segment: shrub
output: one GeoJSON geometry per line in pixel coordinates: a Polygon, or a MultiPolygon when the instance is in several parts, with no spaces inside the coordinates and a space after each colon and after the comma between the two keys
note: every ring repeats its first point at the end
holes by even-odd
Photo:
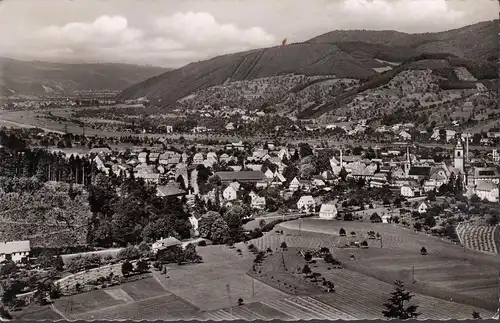
{"type": "Polygon", "coordinates": [[[201,240],[198,244],[198,246],[205,247],[203,246],[207,246],[207,244],[205,240],[201,240]]]}

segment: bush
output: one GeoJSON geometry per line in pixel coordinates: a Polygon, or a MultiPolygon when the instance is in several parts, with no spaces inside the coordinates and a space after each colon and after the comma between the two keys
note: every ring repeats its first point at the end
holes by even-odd
{"type": "Polygon", "coordinates": [[[120,250],[120,251],[117,256],[118,259],[123,260],[133,260],[137,259],[141,257],[141,253],[140,252],[136,247],[132,246],[129,246],[124,249],[120,250]]]}
{"type": "Polygon", "coordinates": [[[207,244],[205,240],[203,240],[199,242],[198,245],[198,246],[202,247],[207,246],[207,244]]]}

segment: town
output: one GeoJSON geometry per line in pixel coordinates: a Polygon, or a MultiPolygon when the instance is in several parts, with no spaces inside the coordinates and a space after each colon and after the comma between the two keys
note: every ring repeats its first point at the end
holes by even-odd
{"type": "Polygon", "coordinates": [[[387,0],[240,1],[228,0],[181,1],[91,0],[3,1],[0,19],[7,32],[0,34],[0,112],[0,321],[33,320],[76,321],[82,320],[243,321],[350,320],[500,319],[500,84],[498,76],[498,3],[489,1],[465,0],[387,0]]]}
{"type": "MultiPolygon", "coordinates": [[[[15,313],[43,308],[52,302],[57,310],[47,317],[90,318],[89,314],[74,315],[71,308],[72,299],[96,289],[132,284],[139,279],[167,284],[169,272],[181,271],[212,263],[228,252],[245,258],[243,245],[257,255],[256,264],[266,263],[273,253],[299,247],[306,260],[321,249],[325,260],[342,268],[343,256],[332,250],[349,250],[349,261],[361,256],[363,248],[389,247],[404,230],[461,245],[468,249],[494,254],[498,253],[499,154],[497,150],[469,152],[469,144],[472,140],[459,134],[446,140],[454,145],[451,151],[412,144],[396,144],[391,147],[351,146],[332,148],[301,143],[294,145],[268,141],[259,143],[233,142],[205,144],[161,138],[148,140],[147,145],[136,142],[120,149],[97,141],[89,148],[90,137],[39,132],[35,129],[4,129],[0,132],[2,160],[2,238],[5,242],[1,246],[3,303],[15,313]],[[385,232],[380,225],[400,228],[401,232],[385,232]],[[345,229],[359,223],[363,229],[347,233],[345,229]],[[332,229],[327,229],[321,220],[335,221],[332,229]],[[226,252],[217,251],[216,246],[225,246],[226,252]],[[46,147],[30,149],[30,145],[46,147]]],[[[275,283],[253,266],[255,280],[274,287],[275,283]]],[[[328,281],[317,290],[334,291],[335,282],[328,281]]],[[[252,297],[239,290],[241,305],[252,297]]],[[[206,316],[228,306],[219,302],[206,316]]],[[[173,316],[194,315],[194,308],[185,308],[186,312],[173,316]]],[[[432,239],[422,249],[432,249],[432,239]]],[[[465,305],[477,304],[465,298],[465,305]]]]}

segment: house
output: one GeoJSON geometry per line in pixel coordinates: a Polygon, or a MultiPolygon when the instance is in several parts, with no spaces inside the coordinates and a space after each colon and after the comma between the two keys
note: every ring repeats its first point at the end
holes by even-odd
{"type": "Polygon", "coordinates": [[[148,158],[150,163],[153,164],[157,164],[159,160],[160,153],[150,153],[149,158],[148,158]]]}
{"type": "Polygon", "coordinates": [[[138,157],[139,163],[147,163],[147,161],[148,153],[146,152],[143,152],[139,153],[138,157]]]}
{"type": "Polygon", "coordinates": [[[29,256],[31,249],[30,243],[29,239],[24,241],[20,241],[0,242],[0,263],[4,261],[12,261],[18,263],[26,260],[29,256]]]}
{"type": "Polygon", "coordinates": [[[159,197],[178,197],[183,196],[187,194],[187,192],[172,185],[162,185],[157,187],[157,191],[156,195],[159,197]]]}
{"type": "Polygon", "coordinates": [[[312,181],[312,185],[319,188],[327,186],[326,185],[326,184],[323,180],[321,176],[315,176],[312,181]]]}
{"type": "Polygon", "coordinates": [[[400,189],[401,195],[404,197],[412,197],[419,196],[422,194],[421,189],[418,185],[414,184],[404,184],[400,189]]]}
{"type": "Polygon", "coordinates": [[[201,164],[203,164],[204,158],[203,154],[199,152],[200,153],[196,153],[193,157],[193,159],[192,163],[196,165],[201,164]]]}
{"type": "Polygon", "coordinates": [[[297,203],[297,208],[301,211],[308,213],[314,212],[316,204],[312,196],[310,195],[305,195],[301,197],[297,203]]]}
{"type": "Polygon", "coordinates": [[[486,201],[493,202],[498,202],[499,200],[499,191],[498,184],[497,184],[490,182],[478,182],[478,183],[475,187],[475,192],[477,196],[481,199],[488,200],[486,201]]]}
{"type": "Polygon", "coordinates": [[[380,172],[373,175],[371,180],[370,183],[370,187],[376,187],[380,188],[389,185],[389,184],[387,180],[387,174],[385,173],[380,172]]]}
{"type": "Polygon", "coordinates": [[[224,199],[228,201],[232,201],[237,199],[237,191],[233,186],[229,185],[223,192],[222,194],[224,199]]]}
{"type": "Polygon", "coordinates": [[[336,218],[338,212],[335,204],[330,202],[331,203],[328,203],[322,204],[319,212],[319,218],[326,219],[332,219],[336,218]]]}
{"type": "Polygon", "coordinates": [[[300,180],[296,177],[290,182],[289,189],[289,190],[293,192],[299,189],[299,188],[303,190],[307,191],[311,189],[311,185],[309,181],[305,180],[300,180]]]}
{"type": "Polygon", "coordinates": [[[116,176],[122,178],[127,178],[130,176],[130,172],[133,168],[133,167],[127,164],[123,164],[117,163],[118,164],[114,164],[111,169],[116,176]]]}
{"type": "Polygon", "coordinates": [[[94,163],[95,161],[96,167],[99,171],[106,172],[104,173],[108,174],[108,169],[106,165],[105,166],[105,161],[102,157],[98,156],[97,156],[93,159],[94,163]]]}
{"type": "Polygon", "coordinates": [[[235,128],[234,123],[228,123],[225,127],[226,130],[235,130],[235,128]]]}
{"type": "Polygon", "coordinates": [[[264,174],[266,178],[272,179],[276,176],[275,175],[271,170],[272,169],[267,169],[265,173],[264,171],[264,174]]]}
{"type": "Polygon", "coordinates": [[[417,210],[418,212],[418,213],[422,214],[426,213],[428,209],[430,206],[430,204],[429,203],[424,201],[425,202],[423,202],[419,205],[417,210]]]}
{"type": "Polygon", "coordinates": [[[244,183],[256,183],[261,181],[265,178],[264,174],[260,171],[237,171],[233,172],[229,171],[221,171],[214,174],[219,177],[223,183],[227,183],[231,182],[236,181],[244,183]]]}
{"type": "Polygon", "coordinates": [[[251,207],[255,209],[262,210],[264,210],[266,205],[266,201],[265,197],[255,196],[253,196],[251,202],[251,207]]]}
{"type": "Polygon", "coordinates": [[[112,152],[109,148],[105,147],[99,147],[97,148],[92,148],[89,153],[89,154],[106,155],[110,155],[112,152]]]}
{"type": "Polygon", "coordinates": [[[181,246],[183,244],[179,240],[173,237],[169,237],[165,239],[163,238],[153,243],[151,249],[154,254],[161,257],[161,253],[170,248],[177,246],[181,246]]]}

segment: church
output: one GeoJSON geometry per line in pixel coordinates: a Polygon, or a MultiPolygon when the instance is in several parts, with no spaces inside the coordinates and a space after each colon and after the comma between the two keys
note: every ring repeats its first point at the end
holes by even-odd
{"type": "Polygon", "coordinates": [[[457,176],[460,175],[463,179],[463,183],[465,183],[466,194],[469,198],[475,194],[481,199],[487,200],[491,202],[499,202],[499,192],[500,174],[497,167],[493,165],[489,165],[483,161],[472,162],[469,157],[468,146],[468,140],[466,143],[466,150],[464,155],[464,149],[461,138],[459,139],[454,149],[454,171],[457,176]]]}

